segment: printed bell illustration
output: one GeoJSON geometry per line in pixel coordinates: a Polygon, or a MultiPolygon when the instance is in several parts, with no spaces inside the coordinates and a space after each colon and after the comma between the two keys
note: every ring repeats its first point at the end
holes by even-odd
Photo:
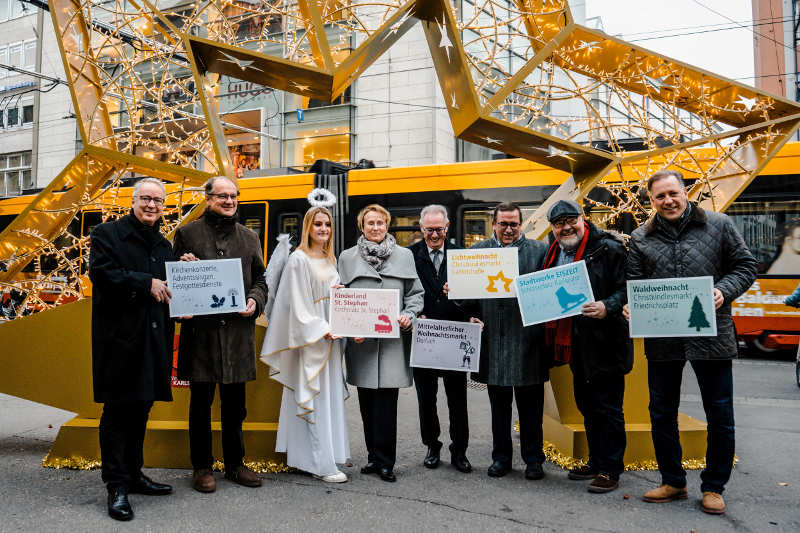
{"type": "Polygon", "coordinates": [[[562,308],[562,312],[566,312],[573,309],[587,300],[586,294],[571,294],[562,286],[556,290],[556,296],[562,308]]]}

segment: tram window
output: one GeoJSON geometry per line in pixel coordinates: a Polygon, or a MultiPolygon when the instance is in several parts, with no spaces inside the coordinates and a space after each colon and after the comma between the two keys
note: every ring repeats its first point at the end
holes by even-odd
{"type": "Polygon", "coordinates": [[[258,235],[263,250],[265,239],[265,227],[266,203],[257,203],[239,204],[239,211],[241,223],[253,231],[258,235]]]}
{"type": "Polygon", "coordinates": [[[0,232],[2,232],[6,227],[10,225],[12,221],[16,218],[17,215],[0,215],[0,232]]]}
{"type": "Polygon", "coordinates": [[[300,243],[301,231],[301,214],[296,212],[289,213],[284,213],[278,216],[278,221],[279,233],[287,233],[291,236],[290,240],[291,244],[296,246],[300,243]]]}
{"type": "Polygon", "coordinates": [[[395,238],[398,245],[405,247],[410,245],[424,238],[419,228],[419,213],[422,208],[403,208],[405,209],[390,210],[392,217],[391,224],[389,231],[395,238]]]}
{"type": "MultiPolygon", "coordinates": [[[[463,247],[469,247],[481,241],[488,239],[492,236],[492,212],[495,206],[467,206],[461,210],[460,218],[461,226],[461,233],[463,237],[463,247]]],[[[528,205],[526,206],[520,206],[523,223],[533,214],[539,205],[528,205]]]]}
{"type": "Polygon", "coordinates": [[[101,212],[97,211],[89,211],[83,213],[83,222],[81,232],[81,236],[85,236],[90,235],[91,231],[98,225],[102,222],[102,216],[101,212]]]}
{"type": "Polygon", "coordinates": [[[731,218],[751,251],[759,262],[759,273],[773,275],[787,275],[796,276],[800,275],[800,201],[736,201],[725,211],[731,218]]]}

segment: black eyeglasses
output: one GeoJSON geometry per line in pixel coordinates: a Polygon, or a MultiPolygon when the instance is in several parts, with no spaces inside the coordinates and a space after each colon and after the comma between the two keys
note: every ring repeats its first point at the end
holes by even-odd
{"type": "Polygon", "coordinates": [[[427,234],[432,234],[437,233],[442,234],[446,232],[448,228],[444,227],[437,227],[429,228],[423,227],[423,231],[427,234]]]}
{"type": "Polygon", "coordinates": [[[496,223],[503,229],[509,228],[514,229],[518,228],[521,224],[518,222],[509,222],[501,221],[496,223]]]}
{"type": "Polygon", "coordinates": [[[155,206],[162,206],[166,200],[163,198],[147,196],[137,196],[138,200],[144,205],[148,205],[152,202],[155,206]]]}
{"type": "Polygon", "coordinates": [[[214,197],[220,200],[237,200],[240,194],[237,190],[237,193],[233,194],[223,193],[208,193],[208,196],[214,197]]]}
{"type": "Polygon", "coordinates": [[[563,218],[551,223],[554,228],[560,229],[566,225],[573,226],[577,223],[579,217],[569,217],[567,218],[563,218]]]}

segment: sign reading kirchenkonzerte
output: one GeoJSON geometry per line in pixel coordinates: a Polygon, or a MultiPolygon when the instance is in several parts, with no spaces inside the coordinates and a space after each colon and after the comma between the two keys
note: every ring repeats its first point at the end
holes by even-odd
{"type": "Polygon", "coordinates": [[[240,258],[230,259],[189,261],[166,262],[167,284],[172,294],[169,305],[171,317],[205,315],[245,311],[246,305],[240,258]]]}
{"type": "Polygon", "coordinates": [[[331,290],[330,307],[330,314],[331,334],[343,337],[386,338],[398,338],[400,334],[398,320],[400,295],[398,289],[375,289],[342,288],[331,290]]]}
{"type": "Polygon", "coordinates": [[[713,298],[713,278],[709,276],[699,277],[658,279],[627,281],[627,290],[630,318],[629,325],[631,338],[648,337],[675,337],[716,336],[717,332],[715,308],[713,298]]]}
{"type": "Polygon", "coordinates": [[[415,319],[413,331],[410,363],[412,367],[471,372],[478,372],[481,341],[481,330],[480,325],[467,322],[462,322],[426,319],[415,319]]]}
{"type": "Polygon", "coordinates": [[[518,275],[518,250],[515,246],[506,248],[492,248],[457,250],[447,250],[447,270],[449,289],[448,298],[453,299],[475,299],[510,298],[516,295],[513,283],[514,278],[518,275]]]}
{"type": "Polygon", "coordinates": [[[531,273],[516,278],[515,283],[523,324],[527,326],[581,314],[583,304],[595,301],[585,262],[581,260],[576,262],[531,273]]]}

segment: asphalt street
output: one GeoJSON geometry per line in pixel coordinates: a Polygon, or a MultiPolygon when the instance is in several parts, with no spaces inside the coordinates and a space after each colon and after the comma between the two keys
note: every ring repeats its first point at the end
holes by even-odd
{"type": "MultiPolygon", "coordinates": [[[[392,484],[358,473],[366,458],[356,394],[347,401],[353,467],[344,469],[351,481],[340,485],[329,485],[299,473],[264,475],[264,486],[258,489],[242,488],[218,477],[217,492],[206,496],[191,490],[188,470],[147,470],[153,479],[175,485],[174,494],[166,497],[131,496],[136,518],[127,524],[113,521],[105,513],[105,490],[98,471],[53,470],[40,467],[60,424],[73,416],[69,413],[0,394],[0,531],[57,531],[72,532],[141,531],[145,532],[256,531],[467,531],[708,532],[717,531],[770,532],[800,531],[800,389],[794,384],[794,363],[742,360],[734,362],[738,463],[725,495],[729,510],[721,517],[707,515],[699,509],[699,471],[689,472],[690,499],[666,504],[642,503],[641,494],[660,483],[658,472],[625,472],[619,490],[605,495],[588,494],[584,482],[567,481],[566,472],[550,462],[544,466],[547,475],[543,481],[525,481],[518,454],[511,474],[500,480],[486,477],[491,445],[488,401],[485,391],[469,390],[471,440],[468,456],[476,470],[464,476],[449,465],[447,452],[441,467],[431,471],[421,465],[425,450],[419,441],[416,397],[413,388],[401,390],[399,411],[397,483],[392,484]]],[[[686,367],[681,411],[705,420],[693,373],[686,367]]],[[[446,401],[440,390],[440,414],[446,435],[446,401]]]]}

